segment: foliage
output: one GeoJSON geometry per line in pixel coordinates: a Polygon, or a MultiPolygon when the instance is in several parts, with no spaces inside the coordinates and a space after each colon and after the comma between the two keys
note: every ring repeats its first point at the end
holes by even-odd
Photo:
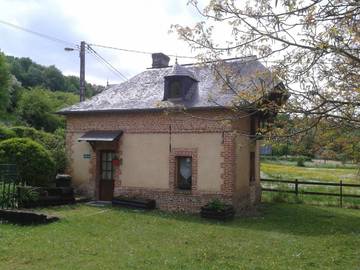
{"type": "Polygon", "coordinates": [[[304,161],[308,161],[310,162],[312,160],[311,157],[305,156],[301,156],[301,155],[299,156],[266,156],[262,157],[263,160],[268,161],[280,161],[291,162],[295,162],[300,158],[304,160],[304,161]]]}
{"type": "MultiPolygon", "coordinates": [[[[196,0],[190,0],[189,3],[194,6],[201,16],[201,21],[192,27],[176,25],[173,27],[181,38],[189,43],[194,50],[198,50],[200,60],[217,60],[228,56],[235,57],[255,55],[269,67],[274,77],[274,84],[280,79],[291,96],[286,106],[281,108],[276,102],[260,103],[260,110],[275,109],[279,110],[281,114],[290,114],[293,118],[298,116],[305,117],[303,121],[298,123],[298,132],[308,130],[318,125],[320,119],[325,119],[335,127],[346,125],[360,127],[360,113],[359,109],[360,101],[360,49],[359,29],[360,10],[357,2],[348,0],[342,1],[298,1],[278,0],[235,1],[223,0],[209,1],[205,7],[201,7],[201,2],[196,0]]],[[[253,93],[250,97],[253,102],[262,97],[266,99],[266,90],[262,87],[253,87],[253,93]]],[[[234,110],[239,101],[249,100],[249,95],[235,89],[237,93],[234,110]]],[[[226,71],[220,68],[221,78],[226,78],[226,71]]],[[[291,136],[293,132],[285,135],[291,136]]]]}
{"type": "Polygon", "coordinates": [[[31,201],[37,201],[40,195],[37,188],[36,187],[26,186],[19,186],[18,189],[18,202],[21,207],[22,202],[23,203],[31,201]]]}
{"type": "Polygon", "coordinates": [[[344,124],[340,127],[335,126],[330,122],[324,119],[320,121],[316,127],[313,127],[305,132],[296,133],[300,130],[303,122],[309,122],[303,117],[293,118],[283,118],[284,123],[273,130],[274,132],[269,133],[269,137],[272,137],[266,143],[271,145],[273,150],[273,155],[304,155],[321,158],[327,160],[340,160],[344,162],[348,161],[352,161],[356,163],[360,163],[360,133],[359,129],[354,129],[353,125],[346,125],[344,124]],[[285,134],[296,134],[292,136],[281,136],[285,134]]]}
{"type": "MultiPolygon", "coordinates": [[[[46,88],[50,90],[55,91],[71,92],[77,94],[79,93],[79,78],[75,76],[64,76],[59,69],[54,66],[45,67],[34,62],[29,58],[19,58],[11,56],[7,56],[7,60],[9,64],[11,72],[22,85],[23,87],[28,88],[37,87],[35,86],[46,88]]],[[[85,92],[86,96],[90,97],[99,92],[103,90],[103,87],[86,83],[86,90],[85,92]]]]}
{"type": "Polygon", "coordinates": [[[0,51],[0,113],[6,111],[9,105],[10,97],[9,90],[11,79],[9,71],[4,54],[0,51]]]}
{"type": "Polygon", "coordinates": [[[218,211],[224,210],[226,206],[226,204],[218,199],[213,199],[212,201],[207,204],[207,208],[218,211]]]}
{"type": "Polygon", "coordinates": [[[65,141],[65,133],[64,129],[57,129],[53,134],[42,131],[37,130],[33,128],[18,126],[10,128],[10,131],[14,132],[14,137],[25,138],[29,138],[42,145],[50,152],[53,159],[55,163],[55,171],[58,173],[63,173],[65,169],[66,164],[65,141]]]}
{"type": "Polygon", "coordinates": [[[297,162],[297,166],[300,167],[305,167],[305,159],[302,157],[298,157],[297,162]]]}
{"type": "Polygon", "coordinates": [[[12,130],[9,128],[5,126],[0,125],[0,141],[3,140],[11,138],[16,137],[16,133],[12,130]]]}
{"type": "Polygon", "coordinates": [[[16,198],[12,195],[15,194],[15,186],[12,184],[7,183],[7,184],[0,182],[0,205],[9,206],[15,205],[16,201],[15,202],[16,198]]]}
{"type": "Polygon", "coordinates": [[[13,163],[17,165],[18,172],[22,180],[26,182],[28,185],[35,186],[42,186],[47,185],[54,175],[55,165],[50,153],[40,144],[30,139],[18,138],[12,138],[0,142],[0,163],[13,163]]]}
{"type": "Polygon", "coordinates": [[[55,115],[55,112],[62,107],[68,106],[73,104],[77,102],[78,98],[73,94],[69,93],[57,92],[53,92],[40,88],[33,88],[33,89],[26,91],[22,94],[17,107],[17,112],[20,117],[29,125],[37,129],[44,129],[45,131],[52,132],[56,130],[56,129],[65,125],[63,117],[59,115],[55,115]]]}
{"type": "Polygon", "coordinates": [[[11,113],[15,112],[17,104],[24,89],[21,85],[21,84],[16,78],[14,75],[11,75],[11,80],[9,89],[10,101],[9,105],[7,109],[8,112],[11,113]]]}

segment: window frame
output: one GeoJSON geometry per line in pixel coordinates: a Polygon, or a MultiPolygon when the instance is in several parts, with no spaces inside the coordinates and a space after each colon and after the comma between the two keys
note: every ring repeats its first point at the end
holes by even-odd
{"type": "Polygon", "coordinates": [[[193,161],[192,156],[176,156],[175,159],[176,165],[175,180],[176,189],[182,191],[191,191],[192,189],[193,168],[193,161]],[[181,159],[187,159],[188,157],[191,161],[191,175],[190,186],[187,188],[182,188],[181,185],[181,179],[182,177],[180,171],[180,163],[181,159]]]}
{"type": "Polygon", "coordinates": [[[197,194],[198,190],[197,184],[198,168],[198,149],[196,148],[172,148],[169,154],[169,189],[176,193],[179,192],[179,193],[192,195],[193,194],[197,194]],[[192,173],[191,190],[186,190],[178,189],[177,186],[177,166],[176,157],[191,157],[192,159],[192,173]]]}

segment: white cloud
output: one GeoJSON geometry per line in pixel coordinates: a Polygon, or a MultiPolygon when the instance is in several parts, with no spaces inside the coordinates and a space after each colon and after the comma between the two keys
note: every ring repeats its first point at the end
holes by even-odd
{"type": "MultiPolygon", "coordinates": [[[[170,54],[187,55],[192,54],[186,43],[177,39],[176,34],[168,34],[171,24],[191,25],[198,20],[196,13],[192,8],[186,5],[187,0],[138,0],[126,1],[112,0],[94,1],[54,0],[50,1],[28,0],[0,0],[0,19],[24,26],[40,32],[44,31],[48,34],[56,37],[79,43],[82,39],[88,42],[138,50],[144,50],[152,52],[162,52],[170,54]]],[[[63,45],[50,42],[17,30],[0,25],[0,35],[7,39],[0,38],[0,48],[6,53],[18,56],[27,56],[40,63],[47,65],[54,64],[67,74],[78,74],[78,58],[76,53],[67,53],[62,50],[63,45]]],[[[150,66],[152,56],[115,51],[93,47],[125,75],[132,76],[150,66]]],[[[86,67],[87,78],[93,82],[105,84],[107,79],[112,83],[122,81],[99,63],[87,55],[86,67]]]]}

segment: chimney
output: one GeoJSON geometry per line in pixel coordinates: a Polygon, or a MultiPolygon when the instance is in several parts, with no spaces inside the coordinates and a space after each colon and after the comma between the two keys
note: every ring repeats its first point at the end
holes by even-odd
{"type": "Polygon", "coordinates": [[[162,53],[153,53],[152,56],[152,68],[161,68],[168,67],[168,66],[170,59],[168,56],[162,53]]]}

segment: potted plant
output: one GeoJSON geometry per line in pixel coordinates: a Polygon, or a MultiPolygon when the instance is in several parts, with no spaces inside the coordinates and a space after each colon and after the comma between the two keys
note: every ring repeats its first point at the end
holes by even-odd
{"type": "Polygon", "coordinates": [[[210,202],[201,208],[201,212],[200,213],[201,217],[205,218],[221,220],[225,221],[226,220],[231,219],[234,217],[235,211],[233,206],[228,204],[226,204],[218,199],[215,199],[210,202]]]}
{"type": "Polygon", "coordinates": [[[120,161],[118,157],[114,157],[114,159],[112,161],[112,165],[116,167],[120,165],[120,161]]]}

